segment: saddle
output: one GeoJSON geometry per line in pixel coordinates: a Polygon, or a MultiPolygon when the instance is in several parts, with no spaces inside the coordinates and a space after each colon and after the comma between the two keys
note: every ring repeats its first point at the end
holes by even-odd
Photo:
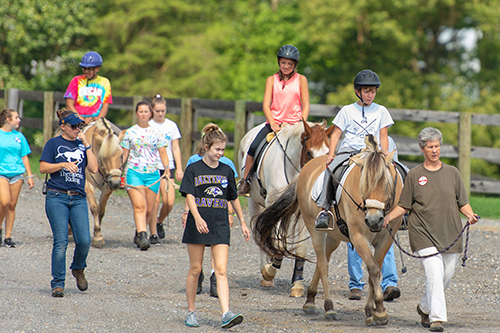
{"type": "Polygon", "coordinates": [[[260,195],[265,199],[267,195],[267,190],[264,188],[258,175],[264,156],[271,143],[275,140],[275,136],[273,132],[270,132],[259,144],[256,150],[254,158],[254,162],[248,176],[254,175],[259,185],[260,189],[260,195]]]}

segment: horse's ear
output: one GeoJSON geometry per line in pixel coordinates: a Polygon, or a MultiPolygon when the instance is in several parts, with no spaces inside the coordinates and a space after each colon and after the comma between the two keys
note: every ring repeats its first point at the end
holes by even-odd
{"type": "Polygon", "coordinates": [[[310,135],[312,131],[312,130],[308,123],[302,118],[301,117],[301,122],[302,120],[304,126],[304,130],[308,136],[309,135],[310,135]]]}
{"type": "Polygon", "coordinates": [[[351,157],[350,156],[350,160],[354,162],[354,163],[360,167],[362,167],[364,165],[365,159],[359,157],[361,156],[359,154],[351,157]]]}
{"type": "Polygon", "coordinates": [[[330,126],[325,132],[327,136],[328,137],[330,138],[335,128],[335,125],[330,126]]]}
{"type": "Polygon", "coordinates": [[[93,141],[96,143],[93,143],[97,146],[95,147],[100,147],[104,139],[104,137],[95,132],[94,131],[93,141]]]}
{"type": "Polygon", "coordinates": [[[385,158],[386,165],[388,165],[392,163],[393,162],[393,158],[396,151],[396,149],[393,150],[393,151],[388,154],[385,158]]]}

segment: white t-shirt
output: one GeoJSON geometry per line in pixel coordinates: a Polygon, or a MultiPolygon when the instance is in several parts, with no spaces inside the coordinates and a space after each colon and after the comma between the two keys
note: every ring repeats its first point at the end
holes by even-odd
{"type": "Polygon", "coordinates": [[[364,137],[369,134],[375,135],[380,145],[380,128],[393,126],[394,122],[388,110],[383,106],[373,103],[369,106],[364,106],[364,118],[363,116],[362,107],[356,103],[353,103],[342,108],[334,119],[332,123],[341,129],[345,136],[341,144],[340,150],[344,148],[352,148],[352,150],[359,150],[365,148],[364,137]]]}
{"type": "MultiPolygon", "coordinates": [[[[150,125],[157,127],[164,136],[164,137],[167,142],[167,148],[166,148],[169,160],[169,169],[175,169],[175,163],[172,150],[172,140],[177,140],[181,138],[181,134],[176,123],[166,117],[165,120],[162,124],[157,123],[152,118],[149,122],[150,125]]],[[[158,168],[162,170],[164,169],[160,159],[158,159],[158,168]]]]}

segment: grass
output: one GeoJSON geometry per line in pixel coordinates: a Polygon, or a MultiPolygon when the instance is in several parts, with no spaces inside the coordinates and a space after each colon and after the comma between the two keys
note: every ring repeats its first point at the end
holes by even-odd
{"type": "MultiPolygon", "coordinates": [[[[472,207],[475,213],[479,215],[483,218],[490,219],[500,219],[500,196],[486,195],[476,194],[472,194],[469,199],[472,207]]],[[[29,157],[31,169],[33,173],[39,177],[39,179],[44,179],[45,176],[40,174],[39,169],[39,163],[40,155],[34,154],[30,154],[29,157]]],[[[184,199],[179,191],[175,191],[176,195],[175,203],[182,205],[184,204],[184,199]]],[[[239,197],[241,204],[245,211],[248,206],[246,197],[239,197]]],[[[115,194],[122,196],[127,196],[126,191],[124,190],[117,190],[115,194]]]]}

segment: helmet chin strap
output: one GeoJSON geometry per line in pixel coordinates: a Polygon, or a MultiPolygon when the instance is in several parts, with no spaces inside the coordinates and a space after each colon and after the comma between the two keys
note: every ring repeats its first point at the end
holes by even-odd
{"type": "MultiPolygon", "coordinates": [[[[369,105],[363,100],[362,96],[358,95],[357,90],[359,89],[355,89],[355,93],[358,98],[359,98],[362,103],[362,118],[365,119],[365,116],[364,107],[367,106],[369,105]]],[[[361,92],[361,89],[358,90],[361,92]]]]}

